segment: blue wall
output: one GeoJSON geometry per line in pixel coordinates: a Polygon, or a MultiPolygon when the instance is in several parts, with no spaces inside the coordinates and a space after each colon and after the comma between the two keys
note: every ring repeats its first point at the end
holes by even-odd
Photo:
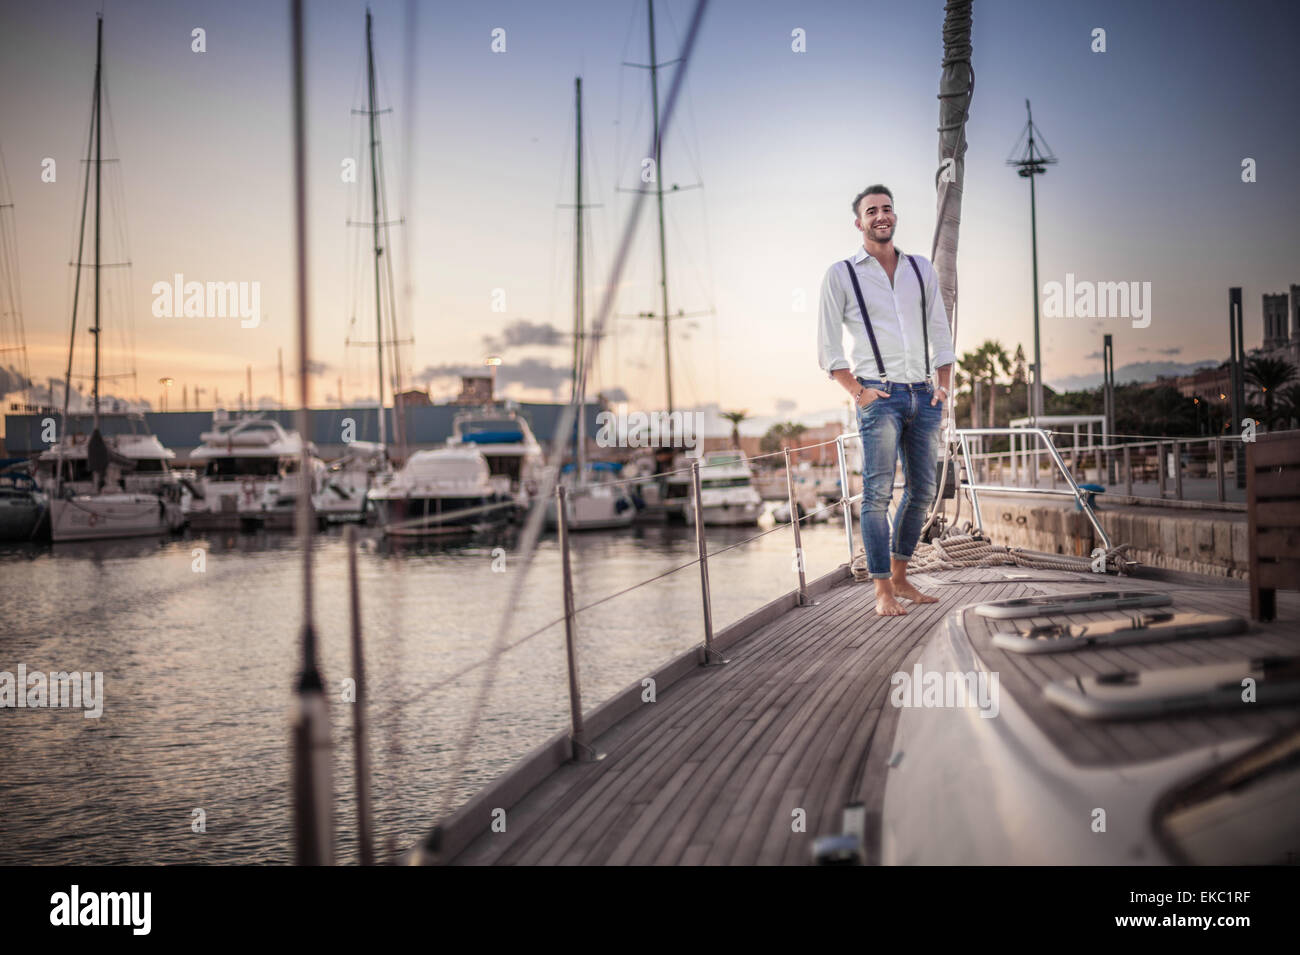
{"type": "MultiPolygon", "coordinates": [[[[355,420],[354,440],[377,440],[377,408],[316,409],[309,411],[311,439],[319,448],[341,445],[344,418],[355,420]]],[[[144,414],[148,427],[164,445],[184,455],[201,443],[199,434],[212,428],[212,412],[152,412],[144,414]]],[[[454,416],[470,407],[458,405],[409,406],[406,410],[406,437],[408,446],[432,446],[444,443],[450,435],[454,416]]],[[[39,439],[45,415],[9,414],[6,418],[5,445],[7,454],[13,457],[30,456],[45,450],[47,445],[39,439]]],[[[548,445],[565,405],[521,403],[517,407],[529,423],[539,442],[548,445]]],[[[275,420],[288,429],[295,428],[295,411],[265,411],[262,416],[275,420]]],[[[594,437],[599,404],[586,404],[587,434],[594,437]]],[[[89,416],[76,416],[80,432],[89,432],[89,416]]],[[[393,410],[387,409],[386,420],[391,445],[393,430],[393,410]]],[[[233,419],[239,412],[230,412],[233,419]]]]}

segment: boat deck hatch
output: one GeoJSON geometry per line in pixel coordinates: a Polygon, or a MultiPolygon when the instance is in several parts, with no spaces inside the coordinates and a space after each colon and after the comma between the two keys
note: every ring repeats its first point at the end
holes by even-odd
{"type": "Polygon", "coordinates": [[[1206,709],[1254,707],[1300,700],[1300,656],[1285,656],[1165,669],[1115,672],[1051,682],[1044,689],[1044,698],[1073,715],[1087,719],[1133,719],[1206,709]]]}
{"type": "Polygon", "coordinates": [[[1001,649],[1024,654],[1060,653],[1095,647],[1157,642],[1169,640],[1227,636],[1247,631],[1247,621],[1241,616],[1161,609],[1145,609],[1126,613],[1121,618],[1098,621],[1064,620],[1032,625],[1023,630],[1013,623],[993,635],[993,645],[1001,649]]]}
{"type": "Polygon", "coordinates": [[[1058,614],[1081,613],[1162,606],[1170,605],[1172,598],[1169,594],[1149,591],[1100,591],[1069,594],[1045,594],[979,604],[973,609],[982,616],[997,619],[1011,619],[1058,614]]]}

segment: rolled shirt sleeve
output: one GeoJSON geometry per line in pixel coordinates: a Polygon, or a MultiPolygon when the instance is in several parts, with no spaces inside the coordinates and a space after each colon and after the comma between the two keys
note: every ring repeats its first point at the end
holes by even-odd
{"type": "Polygon", "coordinates": [[[834,273],[835,269],[833,265],[826,272],[822,283],[819,302],[818,341],[819,366],[830,376],[835,370],[852,368],[851,364],[845,356],[843,348],[843,325],[845,310],[845,294],[834,273]]]}
{"type": "Polygon", "coordinates": [[[942,366],[955,363],[956,358],[953,343],[952,333],[938,280],[937,273],[930,262],[926,259],[926,269],[927,283],[926,294],[929,314],[927,318],[932,356],[932,367],[936,370],[942,366]]]}

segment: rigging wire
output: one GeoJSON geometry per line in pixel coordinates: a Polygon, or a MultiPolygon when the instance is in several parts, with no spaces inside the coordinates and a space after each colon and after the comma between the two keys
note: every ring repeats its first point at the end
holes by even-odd
{"type": "MultiPolygon", "coordinates": [[[[491,661],[487,667],[470,711],[465,729],[457,743],[451,769],[435,798],[435,819],[441,819],[446,811],[453,782],[463,769],[487,700],[495,683],[498,666],[515,609],[519,604],[535,551],[547,505],[556,485],[560,457],[567,438],[575,423],[576,404],[570,400],[560,416],[552,441],[550,463],[544,470],[539,493],[532,503],[520,541],[519,567],[514,574],[491,651],[491,661]]],[[[613,293],[626,263],[645,195],[638,191],[622,235],[617,254],[612,264],[610,279],[593,324],[595,333],[588,343],[583,378],[597,351],[605,323],[613,307],[613,293]]],[[[708,0],[697,0],[694,15],[681,53],[682,67],[673,79],[659,132],[664,138],[675,112],[682,81],[693,50],[708,0]]],[[[440,842],[440,830],[435,829],[430,838],[431,847],[436,851],[440,842]]]]}

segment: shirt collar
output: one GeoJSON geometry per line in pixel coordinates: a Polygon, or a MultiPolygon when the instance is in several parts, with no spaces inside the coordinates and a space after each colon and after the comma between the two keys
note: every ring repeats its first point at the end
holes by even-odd
{"type": "MultiPolygon", "coordinates": [[[[875,258],[866,251],[865,246],[860,244],[852,260],[855,265],[859,264],[865,260],[875,258]]],[[[900,262],[904,256],[904,252],[895,245],[895,250],[899,258],[900,262]]]]}

